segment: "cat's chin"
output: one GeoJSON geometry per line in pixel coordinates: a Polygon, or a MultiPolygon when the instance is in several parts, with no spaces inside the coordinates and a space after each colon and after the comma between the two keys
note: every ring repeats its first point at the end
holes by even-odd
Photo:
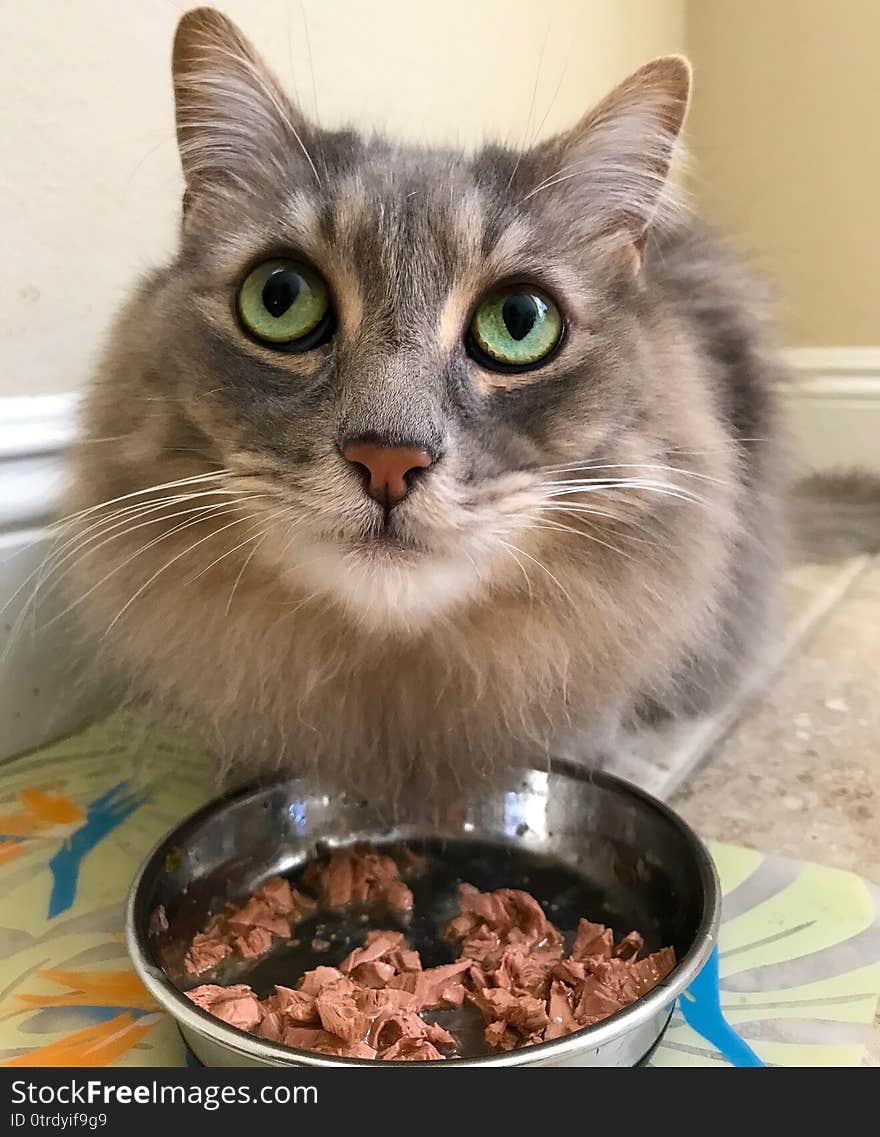
{"type": "Polygon", "coordinates": [[[474,563],[462,555],[446,555],[410,548],[396,541],[370,540],[345,549],[334,543],[318,540],[298,549],[296,576],[306,590],[327,596],[357,621],[375,631],[384,633],[419,632],[443,613],[465,602],[477,592],[480,582],[474,563]]]}

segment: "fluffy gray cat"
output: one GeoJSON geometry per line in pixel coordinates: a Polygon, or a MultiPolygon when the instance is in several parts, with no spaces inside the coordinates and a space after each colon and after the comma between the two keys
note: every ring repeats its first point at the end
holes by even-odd
{"type": "Polygon", "coordinates": [[[761,643],[772,606],[779,450],[773,392],[779,364],[767,341],[762,294],[723,247],[674,204],[667,177],[689,98],[689,66],[680,57],[660,58],[639,70],[569,131],[520,153],[492,145],[475,154],[400,147],[384,139],[318,129],[293,106],[241,33],[216,11],[201,9],[183,16],[173,49],[177,128],[186,187],[179,252],[144,282],[120,315],[87,401],[70,498],[73,600],[133,698],[195,727],[237,778],[316,763],[330,785],[376,791],[415,768],[449,785],[488,774],[497,763],[542,761],[556,751],[612,760],[622,732],[709,711],[736,683],[761,643]]]}

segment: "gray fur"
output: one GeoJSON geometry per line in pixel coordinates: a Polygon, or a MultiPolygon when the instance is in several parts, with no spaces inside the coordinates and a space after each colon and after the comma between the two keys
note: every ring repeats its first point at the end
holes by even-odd
{"type": "Polygon", "coordinates": [[[471,157],[318,130],[288,103],[240,34],[214,12],[186,16],[177,39],[175,79],[187,198],[179,252],[171,265],[148,278],[121,314],[89,397],[69,509],[93,511],[69,523],[79,542],[72,598],[135,697],[195,725],[239,778],[268,767],[317,762],[329,779],[374,790],[415,766],[443,780],[485,775],[497,762],[528,761],[575,743],[588,757],[606,753],[622,725],[708,711],[734,684],[759,647],[773,605],[779,450],[773,389],[779,368],[765,329],[765,301],[738,263],[700,224],[675,210],[664,179],[686,104],[688,72],[681,60],[660,60],[641,71],[566,135],[519,154],[493,146],[471,157]],[[297,252],[321,269],[334,295],[340,327],[331,342],[302,356],[273,351],[243,337],[234,317],[235,289],[252,266],[279,252],[297,252]],[[529,280],[554,295],[569,324],[563,346],[546,366],[520,376],[485,372],[465,353],[464,334],[473,304],[499,280],[529,280]],[[364,434],[431,449],[439,458],[387,520],[339,452],[344,438],[364,434]],[[227,514],[179,516],[212,498],[159,505],[153,514],[115,511],[170,495],[146,488],[229,470],[177,490],[214,488],[237,499],[227,514]]]}

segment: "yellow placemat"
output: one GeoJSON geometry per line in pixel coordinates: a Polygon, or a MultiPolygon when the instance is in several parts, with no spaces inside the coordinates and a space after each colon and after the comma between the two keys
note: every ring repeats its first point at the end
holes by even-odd
{"type": "MultiPolygon", "coordinates": [[[[157,1009],[133,973],[124,944],[122,910],[130,881],[147,850],[178,821],[212,796],[212,767],[202,752],[169,731],[145,730],[129,717],[115,716],[76,735],[0,767],[0,1064],[42,1066],[180,1066],[190,1060],[173,1021],[157,1009]]],[[[710,846],[726,893],[720,942],[722,1003],[729,1019],[766,1063],[788,1066],[854,1066],[862,1063],[880,992],[880,891],[856,875],[717,844],[710,846]]],[[[676,1014],[663,1042],[650,1060],[653,1066],[725,1065],[725,1061],[676,1014]]]]}

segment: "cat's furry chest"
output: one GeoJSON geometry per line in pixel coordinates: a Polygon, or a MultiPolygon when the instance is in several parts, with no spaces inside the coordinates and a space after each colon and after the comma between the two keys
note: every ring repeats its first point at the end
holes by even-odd
{"type": "MultiPolygon", "coordinates": [[[[658,611],[644,579],[634,579],[593,609],[582,591],[580,609],[558,596],[554,587],[485,596],[481,602],[438,620],[417,636],[378,635],[336,609],[256,576],[251,585],[241,583],[229,605],[233,575],[218,569],[197,582],[158,590],[144,605],[130,609],[116,634],[116,662],[124,659],[135,693],[147,692],[155,707],[189,724],[210,743],[235,779],[273,769],[292,771],[315,763],[325,779],[349,787],[393,783],[414,763],[434,770],[441,780],[487,775],[499,763],[542,761],[577,737],[582,754],[597,756],[639,696],[681,653],[681,641],[692,642],[706,616],[697,604],[678,613],[658,611]]],[[[688,560],[693,572],[723,574],[723,566],[708,550],[688,560]]],[[[119,596],[105,595],[108,613],[116,611],[128,585],[121,581],[119,596]]],[[[586,569],[572,563],[569,572],[582,576],[586,569]]]]}

